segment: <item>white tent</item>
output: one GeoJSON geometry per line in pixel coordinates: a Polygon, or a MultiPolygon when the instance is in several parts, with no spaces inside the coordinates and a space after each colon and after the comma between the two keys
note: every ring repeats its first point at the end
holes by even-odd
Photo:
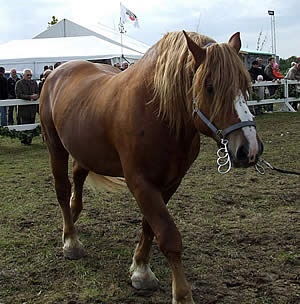
{"type": "MultiPolygon", "coordinates": [[[[119,32],[99,24],[98,25],[92,24],[94,25],[83,26],[71,21],[67,19],[62,19],[61,21],[54,25],[49,28],[43,32],[35,36],[33,39],[48,38],[68,37],[89,36],[94,36],[100,38],[100,39],[117,45],[121,47],[121,35],[119,32]]],[[[144,54],[149,47],[149,45],[145,44],[130,37],[123,33],[122,38],[122,44],[125,48],[144,54]]]]}
{"type": "MultiPolygon", "coordinates": [[[[31,68],[35,78],[38,78],[43,69],[44,65],[52,65],[56,62],[60,62],[78,59],[96,61],[108,59],[119,58],[120,56],[120,47],[116,45],[92,36],[84,36],[80,37],[53,38],[43,39],[37,39],[15,40],[0,45],[0,52],[1,56],[0,61],[0,66],[4,66],[8,70],[15,67],[19,72],[26,68],[31,68]]],[[[123,55],[129,60],[133,61],[139,59],[141,54],[123,47],[123,55]]]]}
{"type": "Polygon", "coordinates": [[[32,39],[18,40],[13,40],[0,45],[0,66],[4,66],[7,71],[15,67],[19,72],[26,68],[31,68],[36,79],[43,71],[43,65],[53,65],[57,62],[62,62],[77,59],[88,60],[98,62],[112,63],[122,60],[121,55],[130,61],[134,61],[142,57],[142,56],[150,46],[141,43],[127,36],[123,35],[123,46],[119,41],[114,39],[120,38],[120,33],[108,29],[100,34],[95,31],[90,30],[65,19],[32,39]]]}

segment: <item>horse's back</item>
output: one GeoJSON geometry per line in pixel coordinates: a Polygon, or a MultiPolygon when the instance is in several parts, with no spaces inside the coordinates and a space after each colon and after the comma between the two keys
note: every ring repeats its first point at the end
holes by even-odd
{"type": "Polygon", "coordinates": [[[71,61],[63,64],[56,69],[49,75],[45,84],[41,95],[40,102],[42,108],[47,105],[55,112],[56,104],[64,103],[64,105],[83,95],[89,96],[95,86],[99,89],[101,89],[101,83],[104,83],[119,72],[117,69],[109,65],[101,64],[96,64],[85,61],[75,60],[77,61],[71,61]]]}

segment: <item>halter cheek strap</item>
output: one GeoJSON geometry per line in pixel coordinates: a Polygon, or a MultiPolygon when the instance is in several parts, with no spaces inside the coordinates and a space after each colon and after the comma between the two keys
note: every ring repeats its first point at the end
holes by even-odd
{"type": "Polygon", "coordinates": [[[215,127],[215,125],[198,109],[194,109],[194,114],[197,114],[210,130],[216,135],[218,142],[222,140],[220,139],[225,139],[228,135],[234,131],[242,128],[247,126],[251,126],[256,127],[256,123],[253,121],[242,121],[237,123],[222,130],[215,127]]]}

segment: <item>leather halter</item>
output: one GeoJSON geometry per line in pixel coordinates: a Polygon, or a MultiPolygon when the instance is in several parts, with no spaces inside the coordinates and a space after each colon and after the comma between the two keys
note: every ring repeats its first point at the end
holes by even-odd
{"type": "Polygon", "coordinates": [[[195,108],[193,112],[193,116],[195,116],[196,113],[200,118],[211,131],[216,135],[218,143],[220,143],[222,139],[225,139],[228,135],[234,131],[242,128],[247,126],[251,126],[256,127],[256,123],[253,121],[242,121],[228,127],[222,130],[217,128],[200,110],[195,108]]]}

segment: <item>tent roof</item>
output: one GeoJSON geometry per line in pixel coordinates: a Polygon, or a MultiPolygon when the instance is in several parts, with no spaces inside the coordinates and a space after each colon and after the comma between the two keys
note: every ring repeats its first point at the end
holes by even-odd
{"type": "Polygon", "coordinates": [[[240,53],[247,54],[254,54],[261,55],[259,54],[264,55],[268,55],[272,56],[273,54],[269,52],[255,50],[247,48],[241,48],[240,53]]]}
{"type": "MultiPolygon", "coordinates": [[[[37,39],[13,40],[0,45],[1,62],[9,60],[16,62],[19,60],[27,59],[31,58],[37,61],[42,58],[58,58],[59,61],[64,61],[74,59],[84,59],[88,60],[97,59],[108,59],[121,56],[121,47],[93,36],[82,36],[80,37],[63,37],[59,38],[37,39]]],[[[133,58],[137,59],[141,57],[141,53],[128,49],[123,47],[123,53],[125,57],[133,58]]]]}
{"type": "MultiPolygon", "coordinates": [[[[105,41],[112,43],[116,45],[121,46],[121,34],[118,32],[102,25],[88,25],[88,27],[83,26],[71,21],[67,19],[63,19],[57,23],[46,30],[35,36],[33,39],[48,38],[66,37],[89,36],[94,36],[99,38],[105,41]]],[[[122,43],[125,48],[144,54],[149,47],[149,45],[136,40],[130,37],[123,33],[122,38],[122,43]]]]}

